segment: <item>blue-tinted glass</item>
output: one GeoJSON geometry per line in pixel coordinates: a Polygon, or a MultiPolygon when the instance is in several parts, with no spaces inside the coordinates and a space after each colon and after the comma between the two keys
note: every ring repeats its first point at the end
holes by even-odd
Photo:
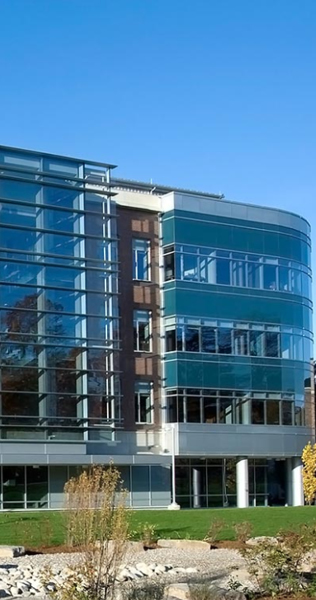
{"type": "Polygon", "coordinates": [[[64,232],[78,232],[79,228],[79,215],[75,213],[55,210],[45,209],[43,212],[43,227],[47,229],[63,231],[64,232]]]}
{"type": "Polygon", "coordinates": [[[230,280],[230,261],[225,259],[217,258],[216,261],[216,280],[218,284],[225,284],[230,285],[231,281],[230,280]]]}
{"type": "Polygon", "coordinates": [[[83,271],[76,269],[57,267],[52,267],[48,266],[50,267],[45,267],[45,284],[49,286],[52,285],[59,287],[80,288],[81,286],[80,277],[83,271]]]}
{"type": "Polygon", "coordinates": [[[43,160],[43,170],[62,175],[69,177],[79,177],[79,163],[69,160],[63,159],[59,159],[55,157],[50,158],[46,157],[43,160]]]}
{"type": "Polygon", "coordinates": [[[36,208],[33,206],[13,204],[2,203],[0,207],[0,224],[10,224],[15,226],[34,227],[36,226],[36,208]]]}
{"type": "Polygon", "coordinates": [[[8,262],[6,263],[0,263],[0,280],[4,282],[8,283],[12,282],[22,284],[37,284],[37,279],[43,267],[40,266],[33,263],[18,263],[8,262]]]}
{"type": "Polygon", "coordinates": [[[282,333],[281,336],[281,357],[285,359],[289,359],[293,358],[292,339],[292,335],[284,333],[282,333]]]}
{"type": "Polygon", "coordinates": [[[291,279],[292,277],[291,286],[292,292],[297,294],[301,294],[302,288],[302,282],[301,278],[302,274],[299,270],[295,269],[291,269],[291,279]]]}
{"type": "Polygon", "coordinates": [[[250,334],[250,355],[253,356],[263,356],[264,354],[264,332],[262,331],[250,331],[249,336],[250,334]]]}
{"type": "Polygon", "coordinates": [[[198,328],[190,327],[187,326],[185,329],[185,350],[191,352],[197,352],[200,350],[199,337],[199,330],[198,328]]]}
{"type": "Polygon", "coordinates": [[[202,351],[204,352],[215,353],[216,351],[216,331],[215,329],[211,327],[203,326],[201,329],[201,333],[202,351]]]}
{"type": "Polygon", "coordinates": [[[238,260],[232,260],[232,285],[236,286],[245,287],[246,285],[246,264],[244,261],[238,260]]]}
{"type": "Polygon", "coordinates": [[[36,252],[36,244],[37,236],[35,231],[33,231],[14,229],[3,227],[1,227],[0,243],[0,247],[5,249],[10,250],[16,249],[21,251],[36,252]]]}
{"type": "Polygon", "coordinates": [[[228,328],[227,328],[222,327],[218,328],[218,352],[221,354],[231,354],[232,352],[232,330],[228,328]]]}
{"type": "Polygon", "coordinates": [[[253,288],[260,288],[261,286],[260,275],[262,266],[259,263],[255,262],[250,262],[247,264],[248,278],[248,287],[253,288]]]}
{"type": "Polygon", "coordinates": [[[263,269],[263,276],[264,288],[267,289],[272,290],[276,290],[277,288],[277,267],[274,265],[268,264],[264,264],[263,269]]]}
{"type": "Polygon", "coordinates": [[[266,332],[265,335],[265,356],[270,357],[278,357],[279,355],[279,334],[274,332],[266,332]]]}
{"type": "Polygon", "coordinates": [[[0,198],[31,202],[39,202],[41,195],[41,186],[31,183],[24,183],[16,181],[7,180],[0,180],[0,198]]]}
{"type": "Polygon", "coordinates": [[[77,209],[79,208],[79,202],[80,194],[76,191],[60,188],[47,186],[43,186],[43,200],[44,204],[56,206],[56,207],[61,206],[66,208],[77,209]]]}
{"type": "Polygon", "coordinates": [[[44,241],[44,251],[49,253],[68,256],[75,256],[79,251],[79,244],[80,240],[77,238],[64,235],[45,233],[43,237],[44,241]]]}
{"type": "Polygon", "coordinates": [[[282,291],[290,291],[289,278],[290,276],[289,269],[285,267],[279,267],[279,289],[282,291]]]}
{"type": "Polygon", "coordinates": [[[198,257],[195,255],[187,254],[183,254],[183,279],[197,281],[198,279],[198,257]]]}

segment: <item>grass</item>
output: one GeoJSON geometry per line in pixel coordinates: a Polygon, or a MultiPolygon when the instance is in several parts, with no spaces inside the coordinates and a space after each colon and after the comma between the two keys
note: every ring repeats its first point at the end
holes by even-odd
{"type": "MultiPolygon", "coordinates": [[[[253,526],[253,535],[275,535],[281,529],[295,529],[301,524],[310,522],[316,519],[316,507],[298,507],[253,508],[243,509],[218,509],[167,511],[157,510],[131,511],[131,530],[136,531],[144,523],[154,524],[159,537],[179,539],[183,538],[198,539],[203,539],[213,518],[219,518],[225,522],[225,527],[218,537],[222,540],[231,540],[236,538],[232,527],[236,522],[249,521],[253,526]]],[[[7,544],[24,545],[29,547],[52,546],[58,546],[65,543],[65,526],[64,515],[60,510],[50,512],[24,512],[0,513],[0,544],[7,544]]]]}

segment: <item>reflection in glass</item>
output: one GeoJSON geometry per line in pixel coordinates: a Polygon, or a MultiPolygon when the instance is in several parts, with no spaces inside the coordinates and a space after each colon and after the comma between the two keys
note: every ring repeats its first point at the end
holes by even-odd
{"type": "Polygon", "coordinates": [[[191,352],[198,352],[199,350],[199,329],[197,328],[187,326],[185,329],[185,350],[191,352]]]}
{"type": "Polygon", "coordinates": [[[232,330],[228,328],[227,328],[222,327],[218,328],[218,350],[219,354],[231,354],[232,352],[232,330]]]}
{"type": "Polygon", "coordinates": [[[230,280],[230,261],[228,260],[217,258],[216,263],[216,280],[218,284],[221,284],[230,285],[231,281],[230,280]]]}

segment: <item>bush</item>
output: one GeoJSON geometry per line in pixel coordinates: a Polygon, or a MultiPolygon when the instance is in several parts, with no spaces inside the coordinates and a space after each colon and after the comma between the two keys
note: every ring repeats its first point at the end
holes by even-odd
{"type": "Polygon", "coordinates": [[[205,537],[204,536],[204,541],[205,541],[211,544],[217,541],[219,533],[222,531],[225,526],[225,521],[222,519],[218,518],[214,518],[210,525],[209,529],[205,537]]]}
{"type": "Polygon", "coordinates": [[[85,470],[76,478],[71,479],[65,484],[66,504],[66,526],[68,543],[78,548],[82,553],[82,564],[76,569],[76,573],[56,593],[61,600],[107,600],[114,596],[115,579],[126,550],[126,544],[128,537],[128,512],[125,504],[126,494],[122,488],[120,474],[111,463],[108,468],[101,466],[93,466],[90,470],[85,470]]]}
{"type": "Polygon", "coordinates": [[[236,523],[234,525],[234,529],[236,536],[237,541],[241,543],[241,544],[245,544],[247,540],[249,540],[251,536],[253,529],[253,525],[247,521],[236,523]]]}
{"type": "Polygon", "coordinates": [[[304,525],[297,531],[284,531],[279,533],[277,543],[272,540],[265,540],[255,545],[248,548],[243,552],[247,565],[250,574],[254,576],[262,592],[269,595],[275,595],[286,592],[288,594],[298,594],[304,590],[305,594],[311,593],[314,594],[316,581],[315,575],[311,573],[308,580],[302,570],[303,562],[307,556],[316,546],[316,525],[314,523],[310,525],[304,525]]]}

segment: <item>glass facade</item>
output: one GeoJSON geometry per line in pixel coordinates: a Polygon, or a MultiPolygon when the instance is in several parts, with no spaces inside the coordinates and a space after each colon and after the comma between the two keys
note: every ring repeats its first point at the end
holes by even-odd
{"type": "Polygon", "coordinates": [[[162,226],[164,266],[166,416],[167,422],[176,422],[244,425],[305,426],[305,389],[310,387],[311,379],[310,361],[313,351],[310,252],[309,226],[305,222],[300,229],[246,219],[238,219],[175,209],[163,215],[162,226]]]}
{"type": "Polygon", "coordinates": [[[90,426],[96,432],[97,425],[111,424],[119,418],[119,390],[117,356],[119,340],[118,336],[116,218],[115,206],[109,191],[110,172],[108,166],[98,167],[77,161],[37,154],[1,150],[0,155],[0,359],[1,394],[0,437],[6,440],[79,440],[88,437],[90,426]]]}
{"type": "MultiPolygon", "coordinates": [[[[232,458],[223,459],[191,457],[193,458],[180,458],[176,460],[176,473],[177,501],[182,508],[203,508],[234,507],[237,503],[236,459],[232,458]]],[[[249,459],[249,506],[273,506],[284,505],[286,498],[286,466],[284,460],[266,459],[249,459]]]]}

